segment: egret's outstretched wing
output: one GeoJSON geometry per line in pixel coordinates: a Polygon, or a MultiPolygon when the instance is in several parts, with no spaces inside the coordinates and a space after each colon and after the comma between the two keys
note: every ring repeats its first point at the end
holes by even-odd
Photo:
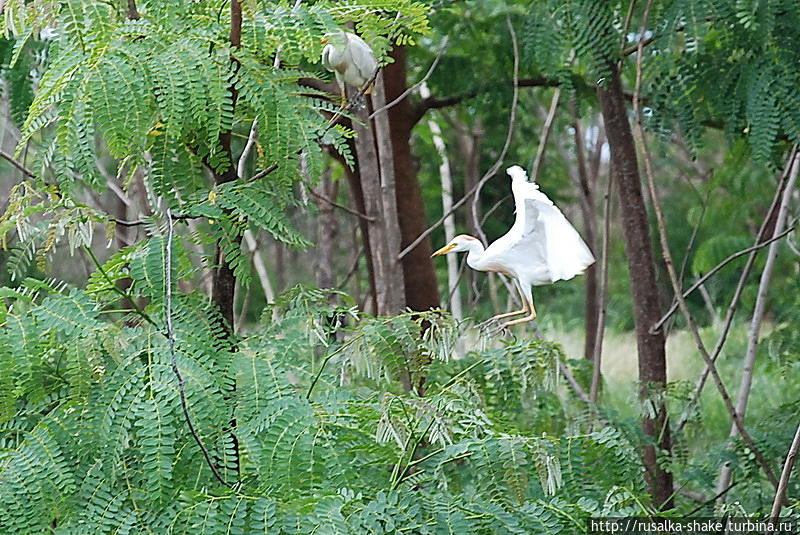
{"type": "Polygon", "coordinates": [[[519,277],[535,285],[549,284],[558,280],[568,280],[580,273],[594,262],[594,257],[577,232],[562,213],[547,196],[538,189],[538,185],[527,181],[523,171],[512,174],[512,189],[517,213],[515,223],[509,232],[490,246],[487,250],[502,256],[506,262],[512,262],[519,277]]]}

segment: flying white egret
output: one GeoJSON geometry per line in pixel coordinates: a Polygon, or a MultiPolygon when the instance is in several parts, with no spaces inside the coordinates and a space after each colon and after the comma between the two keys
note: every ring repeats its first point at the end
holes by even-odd
{"type": "Polygon", "coordinates": [[[593,263],[595,259],[587,246],[573,227],[562,213],[534,182],[528,182],[525,170],[515,165],[506,169],[511,178],[516,211],[515,223],[508,232],[485,249],[480,240],[468,235],[457,235],[446,245],[435,252],[432,256],[455,252],[468,252],[467,263],[474,270],[502,273],[512,279],[522,299],[524,309],[492,317],[490,321],[526,314],[525,317],[503,323],[501,329],[517,324],[532,321],[537,317],[532,298],[532,286],[547,285],[559,280],[569,280],[593,263]]]}
{"type": "MultiPolygon", "coordinates": [[[[321,63],[327,70],[335,73],[335,78],[344,98],[346,83],[360,90],[370,81],[379,66],[372,50],[362,38],[352,33],[341,30],[340,31],[326,34],[322,41],[327,45],[323,48],[321,63]]],[[[368,95],[371,91],[371,87],[364,92],[368,95]]]]}

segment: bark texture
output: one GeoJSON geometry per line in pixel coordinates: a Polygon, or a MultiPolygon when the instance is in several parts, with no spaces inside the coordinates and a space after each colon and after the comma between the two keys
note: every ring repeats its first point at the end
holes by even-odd
{"type": "MultiPolygon", "coordinates": [[[[662,330],[651,334],[648,329],[660,318],[659,296],[646,208],[643,195],[636,151],[619,74],[615,63],[610,62],[606,84],[597,90],[611,154],[611,158],[620,197],[623,233],[630,276],[638,354],[640,393],[641,400],[651,399],[663,391],[667,381],[665,350],[665,338],[662,330]]],[[[645,446],[643,454],[647,482],[656,506],[661,509],[671,509],[673,489],[672,474],[660,467],[657,461],[657,450],[671,452],[671,440],[665,403],[658,401],[655,407],[655,417],[643,416],[642,427],[645,434],[651,437],[654,445],[645,446]]]]}
{"type": "MultiPolygon", "coordinates": [[[[399,251],[399,229],[394,237],[390,235],[394,228],[400,228],[396,220],[398,212],[391,213],[392,206],[386,214],[385,196],[382,187],[381,167],[374,133],[366,109],[362,108],[358,113],[358,121],[353,125],[356,135],[355,144],[362,197],[364,204],[364,213],[370,218],[367,222],[369,245],[374,270],[376,309],[377,315],[388,315],[398,313],[403,307],[403,278],[396,252],[392,257],[390,251],[399,251]],[[386,220],[392,217],[396,218],[394,222],[387,225],[386,220]]],[[[381,98],[376,98],[375,105],[380,106],[381,98]]]]}
{"type": "MultiPolygon", "coordinates": [[[[393,154],[397,207],[401,236],[400,251],[426,230],[428,224],[417,174],[417,166],[411,151],[410,141],[413,127],[417,120],[416,112],[407,97],[388,110],[393,154]]],[[[431,258],[432,250],[430,239],[426,238],[402,259],[403,275],[405,287],[405,305],[414,310],[426,310],[440,306],[440,298],[434,265],[431,258]]],[[[391,102],[406,90],[406,60],[404,47],[395,47],[391,54],[395,61],[384,69],[385,95],[387,102],[391,102]]]]}

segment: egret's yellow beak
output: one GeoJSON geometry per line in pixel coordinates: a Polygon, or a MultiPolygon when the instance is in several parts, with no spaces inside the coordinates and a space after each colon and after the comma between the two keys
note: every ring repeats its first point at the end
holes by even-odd
{"type": "Polygon", "coordinates": [[[430,256],[433,257],[448,253],[449,252],[455,248],[457,246],[454,244],[448,244],[435,252],[430,256]]]}
{"type": "Polygon", "coordinates": [[[320,44],[326,44],[331,40],[328,38],[324,38],[320,40],[320,44]]]}

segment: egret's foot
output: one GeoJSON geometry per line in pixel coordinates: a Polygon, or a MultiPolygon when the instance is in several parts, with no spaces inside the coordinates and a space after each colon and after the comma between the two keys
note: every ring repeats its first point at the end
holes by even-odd
{"type": "Polygon", "coordinates": [[[523,318],[518,319],[506,322],[501,325],[502,328],[508,328],[514,325],[517,325],[522,323],[526,323],[536,320],[537,315],[534,309],[529,315],[523,318]]]}
{"type": "Polygon", "coordinates": [[[516,337],[512,331],[507,327],[507,322],[499,325],[488,331],[488,335],[494,337],[508,338],[516,340],[516,337]]]}
{"type": "Polygon", "coordinates": [[[348,104],[349,108],[355,110],[361,110],[366,109],[366,100],[363,95],[357,94],[351,98],[348,104]]]}
{"type": "Polygon", "coordinates": [[[524,314],[528,314],[528,309],[523,309],[517,311],[496,315],[483,322],[476,327],[482,328],[492,324],[502,319],[516,316],[524,314]]]}
{"type": "Polygon", "coordinates": [[[492,317],[476,325],[476,328],[480,330],[484,330],[496,322],[496,318],[492,317]]]}

